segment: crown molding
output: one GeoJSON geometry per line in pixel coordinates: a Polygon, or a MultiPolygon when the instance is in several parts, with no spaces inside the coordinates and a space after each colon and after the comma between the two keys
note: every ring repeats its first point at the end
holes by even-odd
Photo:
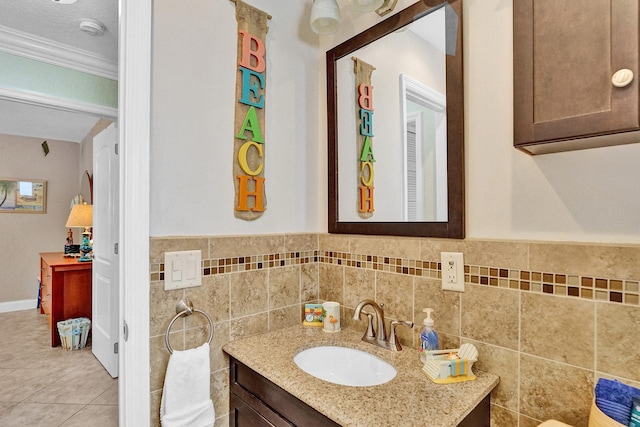
{"type": "Polygon", "coordinates": [[[0,51],[11,54],[94,75],[118,81],[118,64],[94,53],[59,43],[14,29],[0,25],[0,51]]]}
{"type": "Polygon", "coordinates": [[[68,112],[88,114],[112,120],[116,120],[118,116],[118,112],[117,108],[110,107],[78,101],[64,99],[43,95],[25,91],[16,90],[5,88],[0,88],[0,100],[13,101],[40,107],[51,108],[68,112]]]}

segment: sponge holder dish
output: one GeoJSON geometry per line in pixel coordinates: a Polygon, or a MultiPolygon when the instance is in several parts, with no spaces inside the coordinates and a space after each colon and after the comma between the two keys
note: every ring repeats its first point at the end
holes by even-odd
{"type": "Polygon", "coordinates": [[[471,344],[464,344],[458,349],[436,350],[426,351],[426,359],[422,371],[429,379],[435,383],[442,384],[455,383],[477,379],[472,370],[473,363],[477,361],[478,352],[475,346],[471,344]],[[453,353],[458,353],[458,358],[452,359],[448,357],[453,353]]]}

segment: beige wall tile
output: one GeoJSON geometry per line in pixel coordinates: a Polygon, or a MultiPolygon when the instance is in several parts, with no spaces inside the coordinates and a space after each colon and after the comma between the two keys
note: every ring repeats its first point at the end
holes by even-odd
{"type": "Polygon", "coordinates": [[[150,426],[160,426],[160,408],[162,392],[160,389],[151,393],[150,408],[151,415],[150,418],[150,426]]]}
{"type": "Polygon", "coordinates": [[[314,233],[303,233],[299,234],[287,234],[284,236],[285,242],[285,252],[298,251],[303,251],[318,250],[319,245],[318,242],[318,234],[314,233]]]}
{"type": "Polygon", "coordinates": [[[592,371],[574,367],[564,364],[535,357],[521,354],[520,361],[520,413],[529,417],[539,420],[555,419],[574,426],[586,426],[593,397],[594,376],[592,371]]]}
{"type": "Polygon", "coordinates": [[[640,246],[617,246],[609,245],[549,243],[531,243],[530,248],[530,268],[535,271],[558,272],[588,276],[624,279],[640,279],[640,246]]]}
{"type": "Polygon", "coordinates": [[[230,420],[229,414],[225,414],[221,416],[219,415],[221,414],[216,413],[217,418],[216,418],[215,422],[214,427],[229,427],[230,425],[230,420]]]}
{"type": "Polygon", "coordinates": [[[318,266],[317,262],[312,264],[305,264],[301,265],[301,301],[304,302],[317,301],[319,293],[318,278],[318,266]]]}
{"type": "Polygon", "coordinates": [[[420,252],[420,239],[403,237],[387,236],[383,237],[377,236],[367,236],[355,235],[350,238],[350,253],[375,255],[398,258],[418,259],[420,252]]]}
{"type": "Polygon", "coordinates": [[[640,307],[635,307],[612,303],[597,303],[597,370],[603,373],[633,380],[640,381],[640,371],[639,367],[640,355],[640,347],[638,343],[638,331],[640,331],[640,307]]]}
{"type": "MultiPolygon", "coordinates": [[[[230,317],[233,319],[242,316],[256,313],[267,310],[268,286],[267,280],[268,272],[264,270],[249,271],[231,274],[230,303],[230,317]]],[[[265,324],[267,320],[265,315],[265,324]]]]}
{"type": "MultiPolygon", "coordinates": [[[[166,369],[170,354],[167,349],[165,343],[164,336],[150,338],[150,390],[153,391],[160,390],[163,388],[166,369]]],[[[173,346],[173,342],[169,344],[173,346]]]]}
{"type": "Polygon", "coordinates": [[[358,305],[359,302],[365,299],[371,299],[375,300],[375,273],[373,270],[369,270],[358,268],[345,267],[344,294],[344,305],[354,308],[358,305]]]}
{"type": "Polygon", "coordinates": [[[491,402],[507,409],[518,412],[518,390],[519,386],[518,381],[519,357],[518,352],[478,342],[463,339],[462,343],[469,342],[478,348],[479,355],[478,360],[473,366],[473,370],[479,370],[492,373],[500,377],[500,381],[498,385],[491,393],[491,402]]]}
{"type": "Polygon", "coordinates": [[[211,372],[223,369],[227,369],[229,365],[228,357],[221,348],[230,340],[230,322],[222,322],[214,325],[214,334],[211,346],[210,356],[211,364],[211,372]]]}
{"type": "MultiPolygon", "coordinates": [[[[175,311],[175,304],[185,295],[214,319],[215,331],[211,349],[212,388],[220,386],[216,425],[228,426],[228,360],[220,348],[228,341],[299,323],[302,309],[298,301],[336,300],[342,304],[342,326],[365,332],[366,321],[352,321],[353,308],[361,299],[370,298],[387,304],[385,311],[390,320],[399,314],[416,323],[414,329],[398,328],[402,344],[415,347],[425,307],[435,308],[434,317],[442,348],[459,348],[461,342],[472,341],[480,350],[480,359],[474,367],[498,374],[502,381],[492,394],[492,426],[516,427],[536,427],[543,420],[555,418],[576,426],[586,426],[596,373],[590,369],[596,366],[598,376],[613,377],[635,386],[640,385],[640,375],[633,369],[640,353],[630,332],[640,327],[640,307],[545,295],[486,286],[467,284],[464,293],[443,292],[438,280],[331,264],[310,263],[296,266],[210,276],[205,276],[201,287],[165,292],[161,281],[151,282],[150,309],[150,335],[152,422],[157,426],[160,395],[169,354],[164,344],[164,332],[175,311]],[[290,304],[291,291],[296,285],[300,299],[290,304]],[[269,311],[265,302],[268,296],[277,309],[269,311]],[[299,271],[297,282],[293,279],[294,271],[299,271]],[[526,351],[542,357],[529,356],[526,351]]],[[[569,274],[609,279],[638,280],[640,276],[640,246],[628,246],[477,240],[425,239],[303,233],[261,236],[210,237],[186,237],[150,239],[150,263],[164,262],[164,251],[201,249],[205,259],[312,250],[378,255],[387,257],[439,261],[441,251],[463,251],[466,265],[569,274]]],[[[171,345],[176,349],[192,348],[208,338],[207,322],[201,315],[175,321],[170,338],[171,345]]]]}
{"type": "Polygon", "coordinates": [[[526,292],[521,292],[521,351],[530,354],[554,360],[589,369],[594,369],[594,352],[595,302],[574,298],[565,298],[526,292]]]}
{"type": "MultiPolygon", "coordinates": [[[[202,286],[190,288],[185,288],[185,296],[192,302],[195,309],[199,309],[205,312],[211,317],[213,322],[217,323],[229,320],[230,312],[230,274],[224,274],[222,275],[204,276],[202,279],[202,286]]],[[[187,326],[194,325],[207,325],[207,321],[205,317],[201,315],[189,316],[187,319],[187,326]]]]}
{"type": "Polygon", "coordinates": [[[518,413],[514,412],[502,407],[492,404],[491,407],[491,427],[513,427],[518,426],[518,413]]]}
{"type": "Polygon", "coordinates": [[[284,307],[269,311],[269,330],[276,330],[300,324],[302,321],[302,308],[300,304],[297,304],[292,306],[284,307]]]}
{"type": "Polygon", "coordinates": [[[432,318],[434,319],[434,326],[436,331],[456,335],[460,335],[460,292],[443,291],[441,288],[441,282],[437,280],[419,277],[415,277],[415,281],[413,322],[414,321],[418,330],[422,327],[423,321],[427,314],[422,311],[426,308],[433,308],[432,318]]]}
{"type": "Polygon", "coordinates": [[[164,263],[164,256],[165,252],[201,250],[202,259],[208,259],[209,255],[209,239],[206,237],[174,237],[172,238],[150,238],[150,249],[150,263],[164,263]]]}
{"type": "Polygon", "coordinates": [[[462,241],[445,239],[433,239],[431,238],[422,240],[421,249],[421,259],[427,261],[440,261],[440,252],[463,252],[465,265],[475,265],[501,267],[506,267],[514,269],[526,270],[528,265],[528,244],[524,242],[510,241],[499,241],[466,239],[462,241]]]}
{"type": "MultiPolygon", "coordinates": [[[[460,336],[456,335],[451,335],[443,332],[439,332],[438,334],[440,349],[455,349],[460,347],[461,343],[460,336]]],[[[414,327],[415,335],[415,348],[418,348],[420,344],[419,335],[421,325],[417,325],[414,327]]]]}
{"type": "Polygon", "coordinates": [[[216,415],[228,414],[230,409],[229,402],[229,371],[227,370],[218,371],[211,374],[210,393],[216,415]]]}
{"type": "Polygon", "coordinates": [[[375,299],[378,304],[384,304],[385,317],[389,319],[411,321],[413,320],[413,277],[404,275],[376,271],[376,290],[375,299]]]}
{"type": "Polygon", "coordinates": [[[319,251],[326,251],[349,252],[350,243],[349,239],[349,235],[333,234],[319,234],[319,251]]]}
{"type": "MultiPolygon", "coordinates": [[[[166,291],[164,289],[164,281],[150,283],[150,288],[149,331],[151,337],[164,334],[171,320],[176,314],[176,305],[183,297],[184,293],[183,289],[166,291]]],[[[177,321],[172,328],[172,331],[181,330],[182,324],[177,321]]]]}
{"type": "Polygon", "coordinates": [[[253,335],[264,333],[268,331],[268,316],[267,312],[231,320],[230,323],[230,339],[231,341],[253,335]]]}
{"type": "Polygon", "coordinates": [[[300,303],[300,266],[287,266],[289,267],[272,268],[268,270],[269,290],[269,308],[274,309],[300,303]]]}
{"type": "Polygon", "coordinates": [[[325,301],[334,301],[344,304],[344,267],[336,265],[319,264],[319,299],[325,301]]]}
{"type": "Polygon", "coordinates": [[[213,259],[218,258],[227,258],[232,257],[260,255],[285,252],[284,235],[255,235],[253,236],[228,236],[214,237],[210,238],[209,254],[209,258],[213,259]]]}
{"type": "Polygon", "coordinates": [[[465,292],[461,294],[461,335],[467,338],[516,350],[518,349],[519,331],[519,292],[506,289],[492,288],[488,286],[472,285],[466,284],[465,292]]]}
{"type": "MultiPolygon", "coordinates": [[[[528,417],[521,415],[520,414],[519,421],[519,427],[538,427],[542,422],[547,420],[538,420],[528,417]]],[[[507,427],[506,425],[503,427],[507,427]]]]}

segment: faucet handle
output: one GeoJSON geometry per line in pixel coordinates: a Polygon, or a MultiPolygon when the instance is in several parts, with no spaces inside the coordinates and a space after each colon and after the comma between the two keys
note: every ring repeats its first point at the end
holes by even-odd
{"type": "Polygon", "coordinates": [[[367,330],[365,334],[365,337],[371,338],[375,338],[376,334],[373,325],[373,314],[363,311],[364,314],[366,314],[368,323],[367,330]]]}
{"type": "Polygon", "coordinates": [[[404,326],[408,326],[408,327],[413,329],[414,323],[410,321],[400,321],[394,320],[390,322],[390,329],[389,346],[392,350],[397,351],[401,351],[402,347],[400,343],[396,334],[396,327],[400,325],[404,326]]]}

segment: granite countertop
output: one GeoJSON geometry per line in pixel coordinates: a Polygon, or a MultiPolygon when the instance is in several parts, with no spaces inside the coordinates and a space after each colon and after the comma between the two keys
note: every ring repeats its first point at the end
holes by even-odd
{"type": "Polygon", "coordinates": [[[338,333],[324,333],[321,328],[307,327],[300,325],[227,343],[223,348],[225,352],[337,423],[348,426],[395,425],[416,424],[447,427],[455,426],[466,417],[500,381],[496,375],[475,370],[476,380],[444,385],[431,382],[422,371],[418,350],[404,347],[401,352],[393,352],[362,341],[363,331],[357,331],[352,328],[344,328],[338,333]],[[323,345],[334,345],[358,349],[375,355],[394,366],[397,371],[396,377],[385,384],[366,387],[353,387],[334,384],[316,378],[302,371],[293,361],[293,357],[302,350],[323,345]]]}

